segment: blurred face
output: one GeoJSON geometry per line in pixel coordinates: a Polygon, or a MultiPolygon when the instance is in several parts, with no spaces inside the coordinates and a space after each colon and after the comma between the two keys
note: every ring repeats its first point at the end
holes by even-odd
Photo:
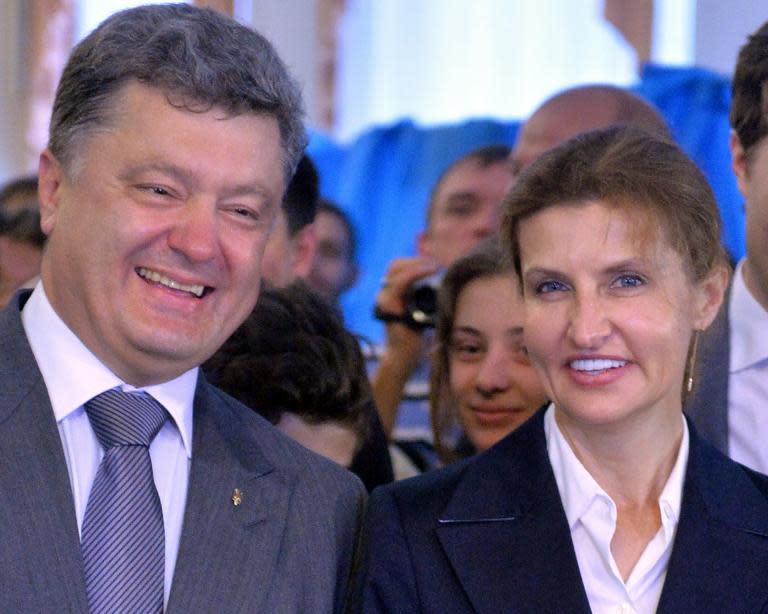
{"type": "Polygon", "coordinates": [[[450,386],[452,394],[458,405],[460,421],[467,436],[479,451],[486,450],[520,425],[538,409],[546,400],[543,388],[523,346],[523,303],[514,279],[510,276],[493,276],[476,279],[465,286],[458,297],[450,350],[450,386]]]}
{"type": "Polygon", "coordinates": [[[498,230],[500,222],[501,203],[511,183],[512,177],[506,161],[484,167],[473,161],[469,161],[459,165],[444,177],[433,200],[430,226],[420,240],[420,250],[423,255],[431,256],[442,266],[447,267],[460,257],[467,255],[485,239],[498,230]]]}
{"type": "Polygon", "coordinates": [[[690,339],[694,329],[704,329],[712,320],[722,299],[724,279],[721,275],[696,285],[689,277],[680,256],[659,233],[649,227],[646,216],[597,202],[552,206],[522,221],[518,228],[526,310],[526,343],[532,359],[557,410],[560,424],[597,425],[679,420],[683,376],[690,339]]]}
{"type": "Polygon", "coordinates": [[[340,294],[344,291],[355,281],[355,265],[352,259],[352,249],[346,227],[336,215],[321,210],[315,218],[315,232],[317,243],[317,248],[308,279],[313,288],[328,300],[336,303],[340,294]]]}
{"type": "Polygon", "coordinates": [[[9,236],[0,236],[0,306],[4,306],[10,299],[14,291],[39,274],[42,249],[37,246],[26,241],[17,240],[9,236]]]}
{"type": "Polygon", "coordinates": [[[295,278],[292,265],[292,242],[288,230],[287,220],[283,210],[279,209],[276,215],[274,227],[269,237],[264,254],[262,266],[262,275],[264,279],[276,287],[287,287],[295,278]]]}
{"type": "Polygon", "coordinates": [[[768,170],[768,139],[764,139],[755,146],[749,162],[737,139],[734,135],[731,142],[734,169],[737,176],[739,188],[745,198],[747,258],[743,270],[745,282],[751,293],[766,310],[768,310],[768,231],[768,170]]]}
{"type": "Polygon", "coordinates": [[[42,265],[43,284],[55,310],[91,351],[115,373],[133,386],[164,382],[205,361],[251,312],[258,294],[262,253],[284,188],[279,130],[275,118],[251,115],[228,117],[218,108],[200,114],[172,107],[160,91],[132,82],[117,94],[111,127],[93,133],[80,147],[76,172],[66,174],[53,155],[46,151],[41,157],[40,169],[42,229],[50,236],[42,265]]]}

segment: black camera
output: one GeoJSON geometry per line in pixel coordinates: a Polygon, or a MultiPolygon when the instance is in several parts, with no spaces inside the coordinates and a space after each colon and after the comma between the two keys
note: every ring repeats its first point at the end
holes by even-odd
{"type": "Polygon", "coordinates": [[[437,293],[445,273],[444,269],[439,271],[425,278],[417,280],[408,290],[406,296],[406,317],[416,326],[420,328],[431,328],[436,325],[437,309],[437,293]]]}

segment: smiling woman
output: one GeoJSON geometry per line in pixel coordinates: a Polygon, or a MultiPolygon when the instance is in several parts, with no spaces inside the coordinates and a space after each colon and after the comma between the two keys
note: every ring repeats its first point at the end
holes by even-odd
{"type": "Polygon", "coordinates": [[[751,570],[768,562],[768,479],[732,462],[701,439],[682,414],[683,381],[696,333],[711,324],[721,303],[728,276],[719,236],[718,209],[701,171],[675,146],[630,128],[615,127],[578,136],[545,155],[524,172],[506,198],[502,240],[510,250],[525,300],[525,346],[552,403],[497,445],[470,462],[374,494],[369,515],[370,567],[365,589],[369,611],[450,612],[586,611],[685,612],[758,611],[768,597],[762,578],[751,570]]]}
{"type": "Polygon", "coordinates": [[[485,451],[527,420],[545,401],[545,394],[541,383],[528,358],[523,339],[523,302],[519,286],[509,263],[504,262],[497,241],[484,243],[478,250],[454,263],[448,270],[440,285],[435,342],[430,380],[430,414],[436,450],[443,461],[448,462],[473,453],[485,451]]]}

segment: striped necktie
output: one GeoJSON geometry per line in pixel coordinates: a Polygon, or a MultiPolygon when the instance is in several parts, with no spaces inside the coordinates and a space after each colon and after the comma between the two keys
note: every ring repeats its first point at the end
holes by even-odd
{"type": "Polygon", "coordinates": [[[89,605],[92,613],[120,613],[125,612],[160,613],[163,607],[164,571],[164,532],[161,504],[154,484],[149,445],[166,420],[168,415],[162,406],[146,393],[127,393],[115,388],[98,395],[84,405],[90,423],[104,451],[88,500],[82,527],[81,544],[89,605]]]}

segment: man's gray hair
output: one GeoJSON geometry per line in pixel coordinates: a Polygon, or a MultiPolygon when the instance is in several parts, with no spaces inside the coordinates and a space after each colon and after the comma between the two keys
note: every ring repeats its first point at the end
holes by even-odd
{"type": "Polygon", "coordinates": [[[133,80],[163,92],[171,105],[195,112],[205,112],[215,107],[223,109],[229,116],[251,113],[275,117],[280,129],[286,184],[292,175],[306,144],[306,135],[303,124],[303,108],[300,91],[270,43],[258,33],[217,12],[184,4],[143,6],[119,12],[111,16],[75,47],[65,68],[56,93],[49,133],[49,149],[70,173],[76,161],[78,144],[94,130],[108,126],[115,97],[121,87],[133,80]]]}

